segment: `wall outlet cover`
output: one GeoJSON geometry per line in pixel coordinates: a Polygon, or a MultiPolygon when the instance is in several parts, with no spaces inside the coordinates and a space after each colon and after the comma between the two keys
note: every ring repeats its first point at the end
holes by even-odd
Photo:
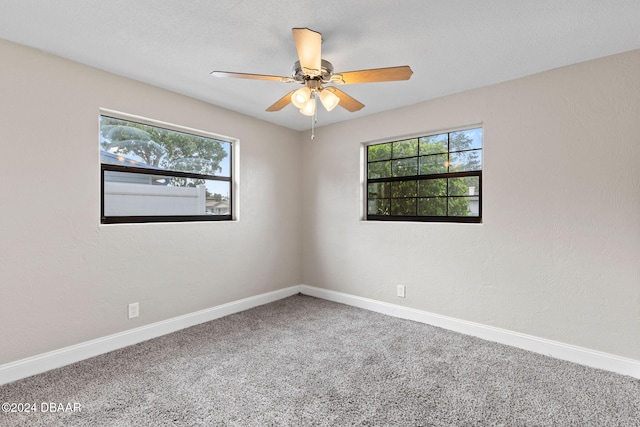
{"type": "Polygon", "coordinates": [[[139,316],[139,304],[137,301],[136,303],[132,303],[128,305],[128,318],[131,319],[139,316]]]}

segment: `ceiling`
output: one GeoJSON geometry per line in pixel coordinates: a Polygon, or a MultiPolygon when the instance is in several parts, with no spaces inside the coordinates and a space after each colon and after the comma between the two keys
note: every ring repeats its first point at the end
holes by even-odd
{"type": "Polygon", "coordinates": [[[345,85],[340,88],[366,105],[360,112],[350,113],[339,107],[329,113],[319,107],[317,126],[328,124],[399,107],[591,59],[640,48],[640,1],[636,0],[397,0],[254,1],[246,0],[2,0],[0,7],[0,37],[124,76],[174,91],[295,130],[310,129],[312,120],[290,105],[278,112],[266,113],[265,108],[299,85],[267,81],[216,78],[209,74],[214,70],[288,76],[297,57],[291,31],[292,27],[307,27],[323,34],[322,56],[333,64],[336,72],[405,65],[410,65],[414,73],[409,81],[345,85]]]}

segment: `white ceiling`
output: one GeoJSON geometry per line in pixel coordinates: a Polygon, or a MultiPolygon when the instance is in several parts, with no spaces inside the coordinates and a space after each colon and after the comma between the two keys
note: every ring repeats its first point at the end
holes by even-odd
{"type": "Polygon", "coordinates": [[[118,74],[200,99],[204,101],[297,130],[310,129],[312,121],[290,105],[279,112],[267,113],[265,109],[295,87],[295,83],[216,78],[209,75],[214,70],[289,76],[297,56],[291,33],[292,27],[307,27],[323,34],[322,57],[333,63],[336,72],[410,64],[414,73],[409,81],[345,85],[340,88],[366,105],[354,114],[338,107],[329,113],[319,108],[318,126],[378,112],[591,59],[640,48],[640,0],[374,0],[326,1],[288,0],[0,0],[0,37],[118,74]]]}

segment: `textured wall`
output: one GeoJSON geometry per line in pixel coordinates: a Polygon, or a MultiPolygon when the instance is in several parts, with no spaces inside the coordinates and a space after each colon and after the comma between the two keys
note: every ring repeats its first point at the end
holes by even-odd
{"type": "Polygon", "coordinates": [[[407,306],[640,360],[640,167],[640,51],[633,51],[524,78],[318,129],[315,141],[303,143],[303,283],[407,306]],[[361,143],[421,132],[433,131],[478,123],[484,123],[483,224],[361,222],[361,143]],[[406,284],[406,299],[395,297],[396,284],[406,284]]]}
{"type": "Polygon", "coordinates": [[[240,115],[195,100],[0,40],[0,176],[0,360],[1,364],[213,306],[300,283],[299,210],[299,133],[240,115]],[[99,108],[107,108],[225,135],[240,139],[240,216],[238,222],[164,224],[100,225],[98,122],[99,108]],[[140,318],[127,320],[127,303],[140,301],[140,318]]]}

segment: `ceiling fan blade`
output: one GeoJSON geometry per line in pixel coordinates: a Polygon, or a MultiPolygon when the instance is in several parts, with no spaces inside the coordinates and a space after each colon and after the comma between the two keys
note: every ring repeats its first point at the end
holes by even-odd
{"type": "Polygon", "coordinates": [[[413,72],[409,66],[397,66],[399,67],[394,67],[371,69],[338,73],[333,74],[331,81],[337,84],[350,84],[374,82],[409,80],[413,72]]]}
{"type": "Polygon", "coordinates": [[[284,96],[269,107],[265,110],[268,112],[272,112],[279,111],[285,107],[290,103],[291,103],[291,97],[295,89],[284,96]]]}
{"type": "Polygon", "coordinates": [[[244,79],[267,80],[272,81],[283,82],[288,83],[293,81],[292,77],[286,77],[267,75],[241,73],[221,71],[212,71],[210,74],[216,77],[221,77],[240,78],[244,79]]]}
{"type": "Polygon", "coordinates": [[[328,90],[336,95],[340,100],[339,105],[349,111],[352,112],[358,111],[364,107],[364,104],[361,103],[354,98],[342,91],[334,87],[327,87],[323,90],[328,90]]]}
{"type": "Polygon", "coordinates": [[[321,49],[322,37],[320,33],[306,28],[293,28],[292,31],[301,67],[306,74],[312,76],[316,76],[321,74],[321,49]]]}

